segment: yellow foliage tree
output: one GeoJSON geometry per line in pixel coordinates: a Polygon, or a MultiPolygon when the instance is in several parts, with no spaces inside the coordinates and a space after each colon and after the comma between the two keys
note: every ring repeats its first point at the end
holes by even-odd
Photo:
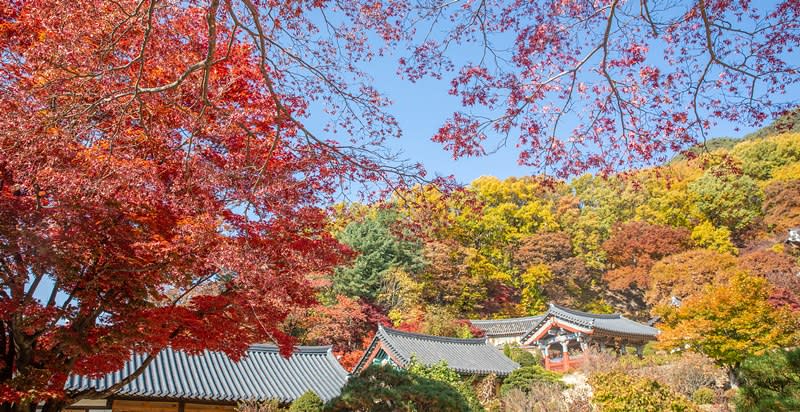
{"type": "Polygon", "coordinates": [[[535,314],[540,313],[546,309],[546,303],[541,291],[543,286],[551,281],[553,276],[552,272],[546,264],[537,264],[529,267],[521,276],[522,284],[521,299],[520,304],[522,312],[526,314],[535,314]]]}
{"type": "Polygon", "coordinates": [[[683,301],[679,307],[665,307],[662,313],[665,326],[659,336],[659,344],[662,348],[673,349],[687,349],[707,355],[729,371],[735,385],[735,370],[745,358],[763,353],[768,350],[796,345],[798,341],[798,317],[788,310],[781,309],[777,310],[767,301],[771,289],[765,279],[752,276],[744,272],[738,272],[729,278],[726,282],[711,284],[705,287],[702,294],[697,294],[683,301]]]}
{"type": "Polygon", "coordinates": [[[694,227],[691,234],[691,238],[695,245],[699,247],[724,253],[729,253],[734,255],[738,254],[738,249],[735,247],[730,238],[731,233],[729,229],[725,227],[715,227],[710,221],[704,221],[694,227]]]}

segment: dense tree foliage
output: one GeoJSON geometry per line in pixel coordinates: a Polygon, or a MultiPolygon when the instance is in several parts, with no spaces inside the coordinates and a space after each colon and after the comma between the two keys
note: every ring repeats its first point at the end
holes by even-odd
{"type": "Polygon", "coordinates": [[[360,375],[350,378],[343,388],[340,396],[328,402],[325,407],[325,411],[356,411],[360,412],[381,411],[470,411],[468,403],[456,389],[444,382],[419,376],[390,366],[385,367],[373,365],[363,371],[360,375]]]}
{"type": "Polygon", "coordinates": [[[611,372],[592,375],[589,381],[594,390],[593,403],[599,406],[603,412],[626,412],[630,411],[647,412],[667,411],[674,412],[694,412],[701,411],[698,407],[681,395],[674,392],[670,388],[651,379],[632,376],[619,372],[611,372]]]}
{"type": "Polygon", "coordinates": [[[721,167],[712,167],[699,178],[690,184],[688,190],[697,198],[696,205],[705,218],[719,227],[725,227],[737,234],[741,232],[760,215],[762,192],[751,177],[738,175],[731,171],[721,167]]]}
{"type": "MultiPolygon", "coordinates": [[[[340,183],[352,180],[376,181],[384,168],[369,153],[354,148],[374,147],[390,119],[380,115],[381,99],[376,97],[350,108],[379,118],[371,131],[365,129],[344,147],[334,140],[316,138],[298,119],[304,117],[311,101],[326,96],[333,107],[356,83],[339,85],[291,75],[345,77],[337,62],[362,59],[354,49],[321,50],[306,28],[310,21],[290,3],[276,5],[279,19],[267,18],[252,1],[5,1],[0,7],[0,106],[2,110],[0,145],[0,284],[0,401],[3,410],[25,410],[45,399],[44,410],[52,410],[86,393],[62,395],[68,373],[96,375],[119,369],[133,351],[150,354],[140,371],[167,345],[185,351],[222,350],[237,359],[251,342],[276,341],[287,354],[295,341],[281,325],[293,309],[314,303],[311,277],[324,275],[347,258],[346,250],[328,232],[324,205],[340,183]],[[292,56],[315,59],[323,72],[299,64],[281,45],[292,39],[292,56]]],[[[355,38],[333,35],[348,43],[355,38]]],[[[346,128],[348,113],[338,123],[346,128]]]]}
{"type": "MultiPolygon", "coordinates": [[[[694,302],[705,293],[709,285],[727,285],[742,272],[765,281],[758,293],[745,299],[761,311],[779,307],[796,313],[800,308],[800,268],[796,251],[784,243],[787,228],[800,225],[790,194],[800,175],[780,174],[780,170],[797,165],[793,148],[799,134],[760,137],[756,140],[733,141],[718,152],[699,153],[696,159],[681,158],[663,166],[605,179],[588,175],[564,183],[536,177],[500,179],[486,176],[461,189],[446,191],[427,185],[413,187],[392,200],[375,205],[348,205],[338,233],[370,227],[350,243],[356,249],[368,243],[382,246],[364,250],[363,257],[376,260],[353,278],[365,282],[376,277],[382,279],[349,294],[351,299],[366,297],[363,303],[387,315],[395,327],[438,335],[466,337],[477,333],[463,319],[520,316],[541,313],[551,301],[586,310],[601,312],[621,311],[638,320],[647,320],[683,302],[694,302]],[[761,146],[776,148],[780,156],[770,158],[775,165],[770,175],[744,174],[736,170],[749,160],[738,158],[761,146]],[[383,215],[391,218],[377,225],[383,215]],[[368,297],[361,293],[373,289],[368,297]]],[[[685,315],[687,325],[701,325],[700,312],[685,315]]]]}
{"type": "Polygon", "coordinates": [[[764,411],[788,411],[800,409],[800,348],[791,350],[775,350],[762,355],[745,360],[740,367],[738,374],[741,383],[736,401],[737,411],[747,412],[764,411]]]}
{"type": "Polygon", "coordinates": [[[610,238],[603,243],[603,249],[606,253],[609,271],[605,273],[605,278],[611,288],[622,289],[630,287],[632,283],[646,290],[650,285],[649,272],[655,262],[666,256],[684,251],[689,248],[689,231],[683,228],[674,228],[650,224],[638,221],[634,221],[619,225],[615,227],[610,238]]]}
{"type": "Polygon", "coordinates": [[[387,279],[388,271],[400,269],[409,272],[416,272],[421,264],[420,248],[417,242],[402,239],[402,234],[394,233],[398,215],[393,209],[380,209],[361,220],[351,222],[336,237],[359,254],[350,266],[337,269],[334,275],[332,289],[334,293],[355,297],[360,297],[374,301],[381,291],[381,287],[387,279]]]}
{"type": "Polygon", "coordinates": [[[792,346],[798,342],[798,329],[800,319],[787,308],[775,309],[768,301],[770,288],[766,279],[739,272],[726,279],[705,286],[702,294],[696,294],[684,300],[679,307],[667,308],[662,312],[665,326],[659,336],[659,345],[668,348],[687,349],[703,353],[731,371],[731,377],[735,384],[735,371],[747,357],[762,354],[769,350],[792,346]]]}

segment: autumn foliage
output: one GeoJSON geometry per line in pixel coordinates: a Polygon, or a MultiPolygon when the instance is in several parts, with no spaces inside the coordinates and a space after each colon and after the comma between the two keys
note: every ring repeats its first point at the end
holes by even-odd
{"type": "MultiPolygon", "coordinates": [[[[673,319],[678,326],[717,308],[736,318],[737,298],[756,305],[755,320],[768,322],[775,305],[788,320],[796,303],[797,252],[780,244],[785,230],[798,224],[799,135],[755,136],[738,144],[706,141],[707,130],[721,119],[754,126],[789,109],[781,97],[797,80],[793,44],[800,42],[800,6],[792,0],[762,10],[749,0],[679,2],[680,13],[651,8],[651,2],[596,1],[474,2],[199,0],[13,0],[0,3],[0,403],[4,411],[25,411],[39,404],[51,412],[88,394],[62,392],[68,374],[98,376],[118,369],[133,351],[155,355],[166,346],[191,353],[218,349],[237,359],[252,342],[275,341],[287,355],[295,342],[331,344],[351,362],[377,322],[391,322],[440,334],[475,334],[463,319],[538,314],[550,300],[591,311],[624,310],[641,319],[676,296],[691,303],[673,319]],[[396,160],[385,139],[401,135],[397,122],[386,110],[389,100],[374,88],[363,68],[391,50],[400,50],[399,73],[410,81],[451,76],[451,91],[463,105],[432,137],[457,157],[484,154],[493,134],[519,144],[521,164],[541,166],[558,177],[480,178],[462,189],[421,183],[425,170],[396,160]],[[395,195],[332,218],[325,207],[353,181],[395,195]],[[702,140],[705,145],[668,164],[619,176],[611,173],[627,166],[662,161],[702,140]],[[481,60],[461,62],[449,55],[457,46],[478,44],[481,60]],[[647,288],[647,304],[631,304],[626,288],[647,288]],[[308,126],[310,116],[325,117],[318,131],[308,126]],[[734,285],[730,290],[708,289],[709,282],[734,285]],[[705,290],[719,298],[718,304],[699,298],[705,290]],[[292,321],[301,312],[306,323],[292,321]]],[[[380,372],[409,386],[439,386],[380,372]]],[[[687,328],[703,325],[721,330],[717,318],[687,328]]],[[[726,355],[740,347],[736,343],[714,353],[726,355]]],[[[775,331],[757,330],[756,342],[775,331]]]]}
{"type": "MultiPolygon", "coordinates": [[[[311,134],[299,120],[308,110],[309,99],[327,92],[292,81],[290,72],[298,65],[276,49],[266,50],[267,31],[281,29],[299,36],[303,31],[302,5],[285,4],[274,11],[281,17],[264,27],[261,2],[55,1],[4,2],[0,9],[0,111],[0,247],[2,254],[0,305],[0,401],[6,411],[46,399],[45,411],[86,394],[76,393],[62,398],[64,381],[70,373],[95,376],[118,369],[134,350],[154,356],[167,345],[192,353],[206,349],[225,351],[236,359],[251,342],[276,341],[287,355],[295,342],[281,323],[294,308],[311,306],[315,300],[310,277],[324,275],[350,255],[327,230],[327,216],[321,206],[336,185],[357,175],[366,183],[382,173],[370,160],[311,134]]],[[[369,97],[359,110],[380,109],[380,98],[369,97]]],[[[378,138],[388,120],[359,136],[378,138]]]]}
{"type": "Polygon", "coordinates": [[[645,290],[650,286],[649,272],[655,262],[666,256],[687,250],[690,246],[688,229],[654,225],[641,222],[629,222],[615,227],[610,238],[603,245],[611,270],[606,273],[605,277],[610,287],[622,289],[628,287],[634,283],[645,290]]]}

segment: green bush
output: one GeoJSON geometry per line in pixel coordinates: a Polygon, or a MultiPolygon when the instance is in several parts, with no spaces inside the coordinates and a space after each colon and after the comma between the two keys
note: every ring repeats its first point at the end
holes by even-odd
{"type": "Polygon", "coordinates": [[[529,392],[533,384],[538,383],[549,383],[562,385],[559,374],[545,370],[543,367],[536,365],[519,368],[510,373],[505,379],[500,391],[503,395],[514,389],[518,389],[524,392],[529,392]]]}
{"type": "Polygon", "coordinates": [[[523,367],[530,366],[537,366],[541,365],[542,359],[528,351],[518,347],[506,344],[503,349],[505,356],[506,356],[519,364],[523,367]]]}
{"type": "Polygon", "coordinates": [[[444,360],[436,364],[427,366],[417,362],[413,357],[406,369],[409,373],[420,377],[434,380],[448,384],[459,392],[468,403],[470,411],[482,411],[483,409],[477,395],[470,382],[465,381],[463,377],[449,367],[444,360]]]}
{"type": "Polygon", "coordinates": [[[631,376],[621,372],[596,373],[590,377],[589,382],[593,389],[593,402],[604,412],[660,412],[664,411],[679,412],[695,412],[700,410],[694,404],[681,395],[674,392],[668,387],[650,379],[631,376]]]}
{"type": "Polygon", "coordinates": [[[260,401],[247,401],[237,404],[235,408],[235,412],[281,412],[286,411],[286,408],[283,408],[280,401],[276,399],[270,399],[272,400],[260,401]]]}
{"type": "Polygon", "coordinates": [[[711,388],[705,387],[701,387],[694,391],[692,395],[692,401],[697,404],[701,405],[712,404],[715,398],[715,392],[711,388]]]}
{"type": "Polygon", "coordinates": [[[309,390],[302,395],[293,402],[289,408],[289,412],[321,412],[323,409],[323,403],[320,397],[316,393],[311,390],[309,390]]]}
{"type": "Polygon", "coordinates": [[[737,410],[745,412],[770,410],[771,411],[795,411],[800,410],[800,348],[789,351],[779,350],[760,356],[746,359],[740,367],[737,374],[740,381],[739,391],[735,398],[737,410]]]}
{"type": "Polygon", "coordinates": [[[446,383],[412,374],[394,367],[373,365],[366,369],[359,375],[351,378],[343,388],[340,396],[328,402],[325,406],[325,411],[338,412],[350,411],[363,412],[373,411],[377,412],[402,411],[469,411],[470,407],[462,395],[454,388],[446,383]]]}

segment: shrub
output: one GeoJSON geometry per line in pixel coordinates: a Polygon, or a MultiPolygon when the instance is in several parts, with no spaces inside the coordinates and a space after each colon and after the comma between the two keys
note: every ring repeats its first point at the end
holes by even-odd
{"type": "Polygon", "coordinates": [[[511,346],[506,344],[503,351],[506,356],[519,364],[523,367],[530,366],[536,366],[541,365],[542,360],[540,356],[535,355],[532,353],[516,346],[511,346]]]}
{"type": "Polygon", "coordinates": [[[475,392],[480,403],[487,411],[491,411],[500,410],[499,400],[497,398],[497,388],[499,381],[495,374],[489,374],[479,381],[475,388],[475,392]]]}
{"type": "Polygon", "coordinates": [[[600,373],[590,376],[589,383],[594,388],[593,401],[604,412],[659,412],[663,411],[682,412],[695,412],[699,410],[694,404],[681,395],[674,392],[668,387],[651,379],[632,376],[619,372],[610,372],[608,373],[600,373]]]}
{"type": "Polygon", "coordinates": [[[260,402],[256,401],[248,401],[240,403],[235,407],[235,412],[282,412],[287,410],[282,407],[280,402],[276,399],[269,400],[260,402]]]}
{"type": "Polygon", "coordinates": [[[588,412],[592,411],[592,407],[589,401],[588,393],[577,396],[573,392],[572,396],[565,392],[562,385],[554,383],[542,382],[533,383],[526,392],[515,387],[508,391],[503,395],[502,400],[504,406],[504,410],[510,412],[588,412]]]}
{"type": "Polygon", "coordinates": [[[556,373],[546,370],[540,366],[534,365],[519,368],[510,373],[505,379],[501,388],[501,394],[505,394],[512,389],[517,389],[525,392],[529,392],[534,384],[539,383],[547,383],[556,385],[563,389],[563,385],[560,380],[560,375],[556,373]]]}
{"type": "Polygon", "coordinates": [[[681,356],[673,357],[671,362],[659,365],[654,365],[632,370],[628,373],[651,379],[667,385],[673,390],[690,398],[700,388],[720,385],[725,379],[725,372],[710,359],[704,355],[692,352],[684,352],[681,356]]]}
{"type": "Polygon", "coordinates": [[[694,392],[704,387],[709,387],[725,379],[725,372],[708,357],[702,354],[691,352],[686,352],[673,363],[669,365],[668,375],[665,381],[671,388],[687,396],[693,396],[694,392]]]}
{"type": "Polygon", "coordinates": [[[760,356],[746,359],[739,368],[738,375],[741,385],[735,399],[737,410],[746,412],[767,410],[782,411],[800,410],[800,348],[789,351],[779,350],[760,356]]]}
{"type": "Polygon", "coordinates": [[[325,411],[339,412],[350,411],[396,411],[400,410],[415,411],[469,411],[470,407],[462,395],[453,387],[443,382],[418,376],[390,366],[384,366],[372,365],[359,375],[351,378],[343,388],[340,396],[328,402],[325,407],[325,411]]]}
{"type": "Polygon", "coordinates": [[[692,395],[692,401],[697,404],[701,405],[712,404],[715,399],[715,392],[711,388],[705,387],[701,387],[694,391],[692,395]]]}
{"type": "Polygon", "coordinates": [[[316,393],[311,390],[309,390],[302,395],[293,402],[289,408],[289,412],[321,412],[323,409],[323,403],[320,397],[316,393]]]}
{"type": "Polygon", "coordinates": [[[424,378],[430,379],[448,384],[460,393],[467,402],[469,406],[469,410],[478,411],[483,409],[476,393],[469,382],[465,381],[464,378],[448,366],[446,362],[442,361],[436,364],[428,366],[418,363],[413,357],[407,368],[408,373],[424,378]]]}

